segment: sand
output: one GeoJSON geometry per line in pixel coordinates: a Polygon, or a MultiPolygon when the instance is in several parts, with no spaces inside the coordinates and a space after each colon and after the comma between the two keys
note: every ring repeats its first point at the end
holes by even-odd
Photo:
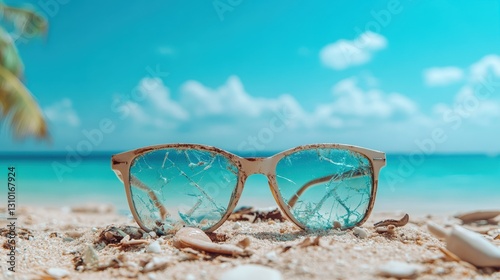
{"type": "MultiPolygon", "coordinates": [[[[160,253],[146,252],[147,244],[124,246],[107,245],[98,242],[100,234],[109,226],[137,226],[131,218],[119,215],[110,206],[90,207],[86,206],[77,208],[26,207],[18,209],[15,273],[9,272],[7,261],[9,250],[2,247],[7,241],[5,230],[0,239],[0,279],[57,279],[48,276],[47,271],[54,268],[59,270],[50,270],[53,275],[66,275],[65,279],[218,279],[225,271],[242,264],[259,264],[279,270],[285,279],[391,279],[381,275],[380,268],[391,261],[399,261],[418,266],[417,279],[500,279],[500,269],[475,267],[471,264],[450,259],[439,249],[446,245],[430,234],[425,223],[431,220],[443,226],[461,224],[459,220],[449,216],[428,216],[410,217],[410,222],[403,227],[397,228],[395,234],[378,234],[373,227],[373,223],[388,218],[401,218],[404,213],[374,213],[363,227],[369,235],[361,239],[350,230],[341,232],[334,230],[313,233],[302,231],[289,222],[263,221],[252,223],[245,221],[228,221],[216,231],[218,240],[230,244],[235,244],[246,238],[250,241],[247,248],[252,254],[247,257],[234,257],[203,253],[192,250],[180,250],[172,246],[172,236],[156,237],[147,236],[148,243],[158,239],[160,253]],[[90,246],[94,248],[102,271],[87,269],[81,262],[83,254],[90,246]],[[304,239],[311,237],[311,241],[318,236],[319,243],[305,246],[304,239]]],[[[486,229],[482,226],[475,226],[487,232],[493,242],[500,247],[500,240],[493,240],[500,232],[498,224],[486,229]]],[[[7,226],[6,217],[0,217],[0,229],[7,226]]],[[[0,209],[0,213],[6,213],[5,209],[0,209]]]]}

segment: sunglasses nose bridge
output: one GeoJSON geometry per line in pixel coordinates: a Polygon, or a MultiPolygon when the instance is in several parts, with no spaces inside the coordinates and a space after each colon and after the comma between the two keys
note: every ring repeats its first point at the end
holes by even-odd
{"type": "Polygon", "coordinates": [[[245,158],[241,161],[242,171],[246,176],[247,177],[253,174],[263,174],[267,176],[271,173],[274,166],[273,164],[274,164],[271,158],[260,158],[256,157],[258,158],[245,158]]]}

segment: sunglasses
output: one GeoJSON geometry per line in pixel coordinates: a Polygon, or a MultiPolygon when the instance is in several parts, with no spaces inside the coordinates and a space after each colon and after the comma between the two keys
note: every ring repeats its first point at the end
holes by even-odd
{"type": "Polygon", "coordinates": [[[175,232],[184,226],[197,227],[207,232],[214,231],[228,218],[235,208],[243,190],[246,179],[253,174],[261,174],[265,175],[274,198],[285,217],[302,229],[319,230],[334,228],[346,229],[363,224],[371,213],[376,195],[379,171],[386,163],[385,153],[358,147],[339,144],[316,144],[301,146],[267,157],[256,157],[244,158],[214,147],[194,144],[167,144],[142,148],[118,154],[112,156],[112,168],[118,177],[124,184],[130,210],[139,226],[146,231],[153,231],[162,234],[175,232]]]}

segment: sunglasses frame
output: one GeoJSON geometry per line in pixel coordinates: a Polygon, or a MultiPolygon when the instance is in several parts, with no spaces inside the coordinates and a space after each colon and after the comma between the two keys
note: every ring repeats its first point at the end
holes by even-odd
{"type": "Polygon", "coordinates": [[[124,184],[129,206],[135,220],[141,228],[148,232],[152,230],[143,224],[138,214],[132,197],[130,179],[130,169],[135,158],[146,153],[157,150],[166,149],[192,149],[206,151],[220,154],[232,162],[238,169],[238,175],[236,189],[233,193],[226,212],[220,221],[205,231],[212,232],[222,225],[229,217],[234,210],[241,196],[246,180],[250,175],[257,174],[262,174],[267,177],[269,186],[274,198],[285,217],[302,229],[307,229],[307,227],[295,219],[290,211],[290,207],[283,201],[276,179],[276,168],[277,164],[282,158],[286,156],[302,150],[321,149],[325,148],[347,150],[356,152],[364,156],[369,160],[372,173],[372,187],[369,205],[362,220],[355,225],[346,229],[363,224],[368,218],[371,213],[374,206],[378,184],[378,178],[380,169],[386,164],[386,158],[385,153],[356,146],[341,144],[313,144],[300,146],[281,152],[269,157],[241,157],[221,149],[211,146],[196,144],[163,144],[140,148],[113,155],[111,161],[111,166],[116,175],[124,184]]]}

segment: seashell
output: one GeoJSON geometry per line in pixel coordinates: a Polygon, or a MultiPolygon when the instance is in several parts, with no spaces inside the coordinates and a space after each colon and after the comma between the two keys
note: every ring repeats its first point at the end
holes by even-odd
{"type": "Polygon", "coordinates": [[[146,247],[146,251],[150,253],[153,253],[158,254],[162,252],[162,250],[158,241],[155,241],[151,243],[146,247]]]}
{"type": "Polygon", "coordinates": [[[450,233],[450,231],[445,229],[445,228],[433,222],[428,222],[427,225],[428,229],[432,234],[441,239],[445,239],[450,233]]]}
{"type": "Polygon", "coordinates": [[[450,234],[446,239],[447,245],[447,249],[456,255],[461,259],[470,263],[478,267],[500,267],[500,249],[487,240],[481,235],[459,226],[454,226],[450,234]]]}
{"type": "Polygon", "coordinates": [[[389,219],[378,222],[374,224],[374,227],[379,227],[384,226],[393,225],[397,227],[401,227],[406,225],[409,221],[409,216],[410,215],[406,214],[399,220],[389,219]]]}
{"type": "Polygon", "coordinates": [[[476,211],[474,212],[470,212],[462,214],[460,214],[456,216],[455,217],[459,219],[464,223],[471,223],[476,221],[485,220],[489,220],[494,218],[500,215],[500,211],[476,211]]]}
{"type": "Polygon", "coordinates": [[[452,253],[462,260],[466,261],[478,267],[500,267],[500,249],[491,243],[481,235],[457,225],[453,226],[451,231],[445,229],[435,223],[429,222],[428,227],[430,232],[435,235],[446,240],[446,248],[452,253]]]}
{"type": "Polygon", "coordinates": [[[379,267],[378,274],[385,277],[406,278],[404,279],[412,278],[416,278],[423,268],[419,265],[413,264],[397,261],[390,261],[379,267]]]}
{"type": "Polygon", "coordinates": [[[277,270],[261,265],[248,264],[246,265],[240,265],[223,273],[218,279],[221,280],[232,280],[236,279],[241,280],[252,280],[256,279],[277,280],[282,280],[283,278],[281,273],[277,270]]]}
{"type": "Polygon", "coordinates": [[[250,246],[251,242],[251,240],[247,237],[246,237],[240,241],[236,244],[237,246],[244,249],[250,246]]]}
{"type": "Polygon", "coordinates": [[[200,229],[192,227],[186,227],[179,230],[175,235],[173,239],[173,244],[176,248],[180,249],[185,248],[190,248],[211,253],[223,254],[230,255],[249,255],[246,251],[239,247],[231,244],[221,244],[213,243],[209,237],[200,229]]]}
{"type": "Polygon", "coordinates": [[[69,272],[66,270],[58,268],[50,268],[46,271],[49,276],[50,276],[54,279],[61,279],[65,277],[69,276],[69,272]]]}
{"type": "Polygon", "coordinates": [[[367,233],[366,229],[359,227],[354,227],[353,230],[353,232],[358,238],[363,239],[368,237],[368,231],[367,233]]]}

